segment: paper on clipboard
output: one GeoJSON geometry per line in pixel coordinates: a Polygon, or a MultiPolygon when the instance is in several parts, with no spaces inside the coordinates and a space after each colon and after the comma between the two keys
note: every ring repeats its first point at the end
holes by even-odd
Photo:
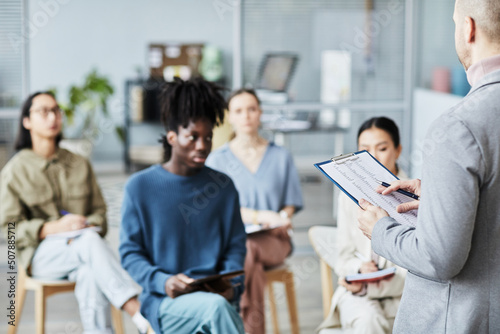
{"type": "Polygon", "coordinates": [[[395,208],[401,204],[412,201],[413,199],[402,194],[395,192],[389,195],[384,195],[378,194],[375,190],[379,185],[376,180],[380,180],[389,183],[399,179],[387,169],[377,160],[366,151],[358,152],[340,156],[324,162],[314,165],[339,187],[348,196],[359,205],[358,200],[364,199],[388,212],[389,216],[393,218],[399,223],[415,227],[417,222],[417,211],[413,210],[406,213],[398,213],[395,208]]]}

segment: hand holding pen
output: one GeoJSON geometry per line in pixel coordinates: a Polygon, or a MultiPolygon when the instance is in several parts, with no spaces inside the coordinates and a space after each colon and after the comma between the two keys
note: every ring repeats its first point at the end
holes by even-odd
{"type": "Polygon", "coordinates": [[[60,213],[62,217],[56,220],[49,221],[43,224],[39,231],[38,236],[40,240],[45,239],[48,235],[78,230],[82,229],[88,226],[86,217],[79,215],[69,213],[61,209],[60,213]]]}
{"type": "Polygon", "coordinates": [[[355,256],[361,260],[363,262],[360,269],[360,273],[367,273],[376,272],[380,270],[378,266],[374,261],[369,259],[361,254],[362,253],[355,251],[355,256]]]}
{"type": "Polygon", "coordinates": [[[72,214],[64,210],[60,210],[60,214],[64,217],[62,217],[58,220],[62,227],[62,231],[66,231],[77,230],[82,229],[88,227],[88,223],[86,217],[80,215],[74,214],[72,214]]]}
{"type": "Polygon", "coordinates": [[[415,199],[414,201],[409,202],[401,204],[397,206],[397,212],[402,213],[417,209],[418,209],[420,201],[421,187],[421,180],[417,179],[412,180],[398,180],[391,183],[390,185],[384,182],[376,180],[382,185],[375,190],[379,193],[384,195],[388,195],[394,192],[398,192],[415,199]]]}

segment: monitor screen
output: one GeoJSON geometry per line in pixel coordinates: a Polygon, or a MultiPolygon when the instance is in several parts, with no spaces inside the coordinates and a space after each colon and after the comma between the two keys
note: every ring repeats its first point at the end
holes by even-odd
{"type": "Polygon", "coordinates": [[[279,91],[283,92],[287,90],[289,83],[298,60],[298,56],[293,54],[266,54],[262,62],[259,72],[256,88],[274,91],[279,91]]]}

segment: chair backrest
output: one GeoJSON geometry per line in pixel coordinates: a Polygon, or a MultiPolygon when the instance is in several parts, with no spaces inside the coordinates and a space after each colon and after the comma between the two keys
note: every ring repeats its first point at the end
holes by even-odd
{"type": "Polygon", "coordinates": [[[337,262],[338,258],[337,235],[337,228],[332,226],[314,226],[309,229],[309,239],[315,251],[320,258],[324,261],[332,268],[334,268],[337,262]]]}
{"type": "Polygon", "coordinates": [[[320,269],[321,275],[322,295],[324,318],[328,315],[330,308],[332,299],[334,292],[332,269],[336,265],[338,257],[338,251],[336,242],[337,232],[337,228],[330,226],[314,226],[309,229],[309,239],[315,251],[320,259],[320,269]]]}

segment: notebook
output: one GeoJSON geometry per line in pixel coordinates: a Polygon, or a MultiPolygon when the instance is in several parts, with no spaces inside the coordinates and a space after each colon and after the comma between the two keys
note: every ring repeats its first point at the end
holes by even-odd
{"type": "Polygon", "coordinates": [[[227,273],[211,275],[196,279],[190,283],[189,284],[190,286],[194,286],[210,282],[221,279],[231,279],[245,274],[243,270],[236,270],[238,271],[227,272],[227,273]]]}
{"type": "Polygon", "coordinates": [[[245,231],[247,235],[252,234],[269,231],[276,228],[280,227],[281,225],[258,224],[246,223],[245,223],[245,231]]]}
{"type": "Polygon", "coordinates": [[[412,201],[414,199],[399,193],[395,192],[389,195],[384,195],[378,194],[375,190],[379,185],[378,180],[390,183],[399,179],[377,160],[365,150],[335,157],[327,161],[315,164],[318,169],[359,206],[359,200],[364,199],[372,204],[380,207],[386,211],[390,217],[394,218],[398,223],[415,227],[417,222],[417,210],[412,210],[405,213],[398,213],[396,207],[401,204],[412,201]]]}
{"type": "Polygon", "coordinates": [[[381,280],[387,279],[395,275],[396,269],[395,267],[391,267],[383,270],[378,270],[380,271],[370,273],[360,274],[349,275],[345,277],[346,282],[349,283],[370,283],[377,282],[381,280]]]}
{"type": "Polygon", "coordinates": [[[52,234],[47,235],[46,238],[52,239],[53,238],[72,239],[78,237],[82,234],[89,229],[94,231],[98,233],[102,231],[102,228],[99,226],[91,226],[82,229],[64,232],[63,232],[52,234]]]}

